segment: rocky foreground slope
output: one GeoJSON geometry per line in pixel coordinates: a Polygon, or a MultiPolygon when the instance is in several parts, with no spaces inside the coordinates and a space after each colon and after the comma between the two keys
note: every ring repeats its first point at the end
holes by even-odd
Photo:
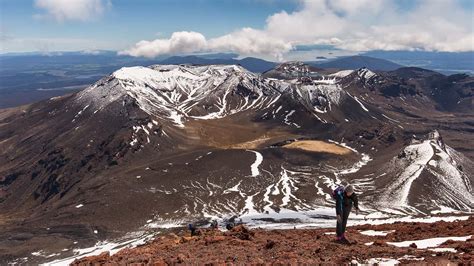
{"type": "Polygon", "coordinates": [[[351,244],[341,244],[334,241],[333,230],[324,229],[250,230],[243,226],[238,226],[229,231],[202,229],[200,235],[191,237],[189,233],[184,231],[163,235],[144,245],[131,249],[126,248],[111,256],[108,252],[95,256],[75,260],[71,265],[133,264],[137,265],[210,264],[335,264],[339,265],[355,263],[374,264],[393,264],[397,263],[408,264],[448,265],[453,264],[471,264],[474,260],[474,217],[465,220],[452,222],[418,223],[399,223],[379,225],[362,225],[349,228],[347,234],[351,240],[351,244]]]}

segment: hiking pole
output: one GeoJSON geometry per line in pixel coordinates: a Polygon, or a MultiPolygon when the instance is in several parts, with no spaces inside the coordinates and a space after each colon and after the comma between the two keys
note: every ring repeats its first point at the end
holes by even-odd
{"type": "Polygon", "coordinates": [[[359,210],[359,214],[360,213],[365,216],[362,218],[366,221],[368,220],[367,217],[370,213],[368,213],[365,211],[363,211],[359,210]],[[365,215],[364,214],[365,212],[365,215]]]}

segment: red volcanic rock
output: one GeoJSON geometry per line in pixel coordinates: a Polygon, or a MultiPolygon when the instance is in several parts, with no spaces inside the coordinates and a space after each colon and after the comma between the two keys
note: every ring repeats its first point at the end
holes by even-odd
{"type": "Polygon", "coordinates": [[[388,245],[385,241],[381,240],[375,240],[373,244],[375,246],[388,246],[388,245]]]}
{"type": "Polygon", "coordinates": [[[251,232],[249,229],[242,225],[241,225],[234,227],[231,231],[231,235],[238,238],[242,240],[252,240],[250,239],[254,236],[254,232],[251,232]]]}
{"type": "Polygon", "coordinates": [[[275,245],[276,243],[272,240],[267,240],[267,242],[265,246],[266,249],[272,249],[275,245]]]}
{"type": "Polygon", "coordinates": [[[208,236],[210,237],[205,237],[204,240],[206,245],[212,244],[218,242],[226,240],[226,237],[224,236],[208,236]]]}
{"type": "Polygon", "coordinates": [[[107,262],[110,258],[110,253],[108,252],[104,252],[98,255],[85,258],[77,260],[76,260],[71,264],[78,265],[82,265],[80,266],[86,265],[90,265],[103,264],[107,262]]]}
{"type": "Polygon", "coordinates": [[[250,264],[254,265],[273,264],[350,264],[351,262],[366,263],[372,258],[387,258],[398,259],[403,264],[416,264],[420,262],[414,258],[424,258],[423,263],[439,265],[456,264],[471,264],[474,257],[474,242],[471,238],[466,241],[447,241],[439,247],[455,248],[458,253],[444,252],[435,252],[428,249],[419,249],[413,244],[408,248],[401,248],[387,244],[387,242],[400,241],[420,240],[435,237],[458,236],[472,235],[474,231],[474,215],[467,220],[451,222],[438,222],[433,224],[423,223],[399,223],[379,225],[365,225],[348,228],[347,235],[351,242],[346,245],[335,241],[333,237],[324,235],[327,229],[266,230],[260,229],[250,229],[241,225],[224,232],[213,230],[201,229],[202,235],[189,237],[189,233],[185,230],[175,235],[171,234],[162,236],[142,246],[130,249],[124,249],[112,256],[106,253],[74,261],[72,265],[122,265],[126,264],[137,265],[196,264],[250,264]],[[366,230],[396,230],[386,236],[369,236],[360,234],[361,229],[366,230]],[[373,245],[364,245],[372,241],[373,245]]]}

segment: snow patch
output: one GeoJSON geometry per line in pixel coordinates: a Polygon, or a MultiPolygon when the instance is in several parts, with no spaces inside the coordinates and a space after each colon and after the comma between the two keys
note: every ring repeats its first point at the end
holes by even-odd
{"type": "Polygon", "coordinates": [[[353,96],[353,97],[359,104],[364,111],[369,112],[369,111],[362,103],[356,96],[353,96]]]}
{"type": "Polygon", "coordinates": [[[390,233],[396,232],[394,231],[396,230],[384,231],[367,230],[365,231],[360,231],[359,233],[364,235],[373,236],[385,236],[389,234],[390,233]]]}
{"type": "Polygon", "coordinates": [[[401,263],[398,260],[390,258],[372,258],[366,261],[370,265],[384,265],[382,266],[397,265],[401,263]]]}
{"type": "Polygon", "coordinates": [[[251,172],[253,177],[255,177],[259,175],[260,174],[259,169],[260,164],[263,162],[263,157],[261,153],[256,151],[251,150],[247,150],[247,151],[255,153],[256,157],[256,158],[255,162],[251,165],[251,172]]]}
{"type": "Polygon", "coordinates": [[[400,242],[387,242],[387,245],[388,244],[399,247],[409,247],[412,243],[416,244],[417,248],[421,249],[432,248],[436,247],[449,240],[456,241],[465,241],[471,238],[471,235],[467,236],[461,237],[444,237],[432,238],[420,240],[412,240],[400,242]]]}
{"type": "Polygon", "coordinates": [[[448,252],[455,253],[458,251],[454,248],[429,248],[430,251],[439,252],[448,252]]]}
{"type": "Polygon", "coordinates": [[[151,234],[136,233],[125,237],[123,240],[117,242],[99,241],[95,246],[87,248],[77,249],[73,249],[74,256],[69,257],[48,262],[40,265],[47,266],[57,266],[68,265],[75,260],[88,256],[93,256],[98,255],[104,252],[110,252],[110,255],[114,255],[119,251],[125,248],[132,248],[144,244],[155,236],[151,234]]]}
{"type": "Polygon", "coordinates": [[[329,75],[329,76],[339,78],[343,78],[353,73],[355,71],[353,70],[341,70],[343,71],[339,71],[335,73],[329,75]]]}

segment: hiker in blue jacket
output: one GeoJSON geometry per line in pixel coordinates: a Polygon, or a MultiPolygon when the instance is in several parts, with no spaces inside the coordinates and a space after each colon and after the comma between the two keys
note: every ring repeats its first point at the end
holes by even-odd
{"type": "Polygon", "coordinates": [[[356,210],[357,215],[359,210],[358,204],[358,200],[357,196],[354,192],[353,186],[348,184],[345,188],[341,187],[334,191],[336,203],[337,225],[336,230],[337,240],[343,242],[348,242],[344,235],[348,218],[353,205],[356,210]]]}

